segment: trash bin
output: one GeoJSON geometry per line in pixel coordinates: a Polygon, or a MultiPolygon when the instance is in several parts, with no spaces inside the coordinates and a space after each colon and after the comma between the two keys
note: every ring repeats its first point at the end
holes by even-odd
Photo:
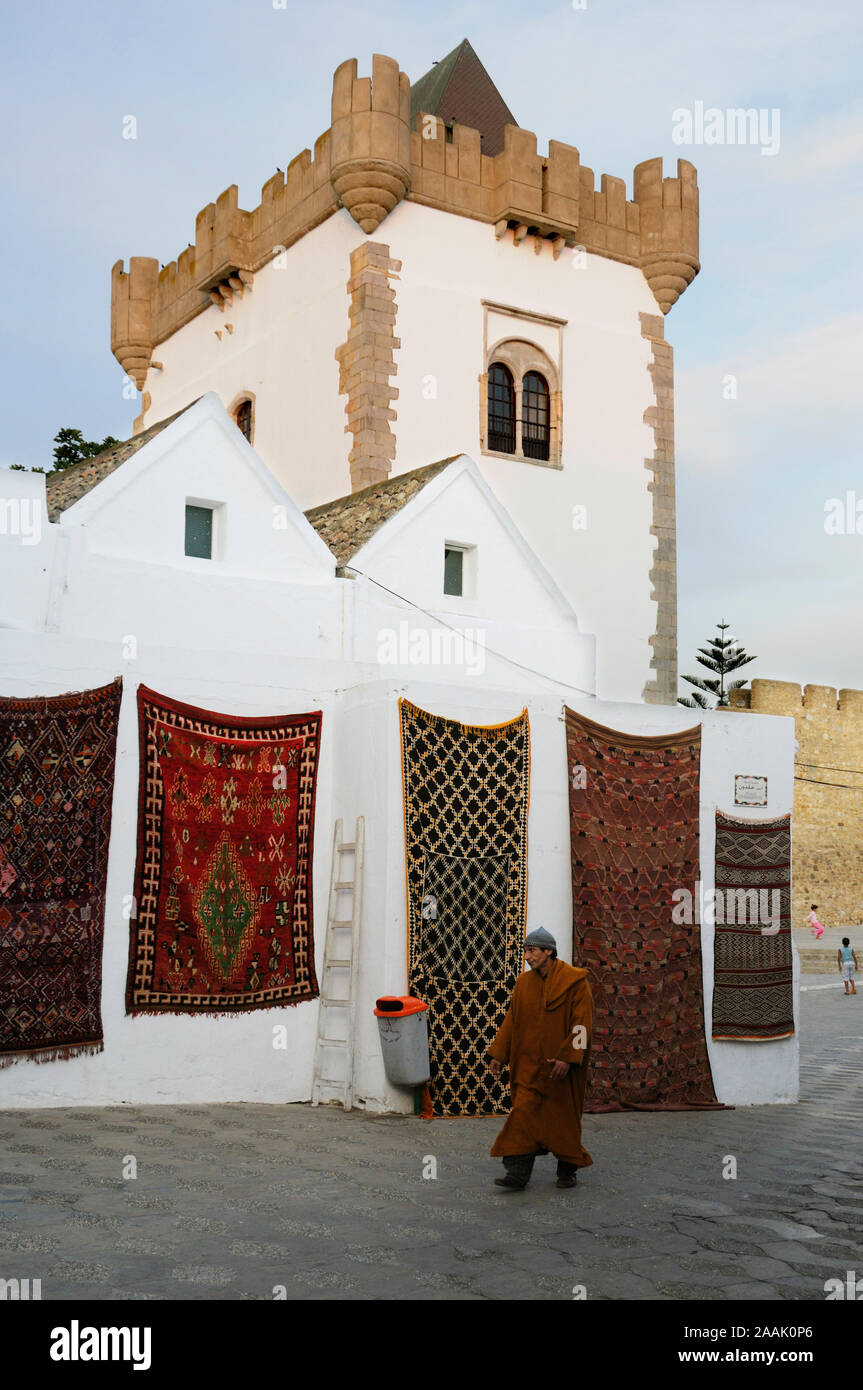
{"type": "Polygon", "coordinates": [[[428,1039],[428,1004],[410,996],[383,996],[376,1001],[375,1015],[378,1019],[379,1031],[386,1076],[392,1083],[409,1086],[418,1086],[428,1081],[430,1074],[428,1039]]]}

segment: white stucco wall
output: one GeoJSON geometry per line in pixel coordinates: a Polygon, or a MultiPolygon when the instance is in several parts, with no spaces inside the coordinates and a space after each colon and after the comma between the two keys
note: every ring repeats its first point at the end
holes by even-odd
{"type": "Polygon", "coordinates": [[[137,828],[138,778],[137,684],[141,682],[170,697],[218,711],[254,716],[322,709],[323,715],[317,798],[313,878],[316,964],[320,970],[324,944],[332,815],[334,700],[326,687],[339,684],[332,674],[319,684],[302,684],[285,664],[264,653],[238,661],[232,652],[185,652],[180,644],[147,650],[124,671],[113,643],[82,638],[15,633],[0,635],[3,695],[55,694],[95,687],[124,674],[124,690],[119,725],[107,887],[103,958],[102,1009],[105,1044],[102,1054],[49,1064],[20,1063],[0,1071],[0,1107],[112,1104],[156,1104],[217,1101],[297,1101],[310,1097],[318,1003],[314,1000],[288,1008],[219,1017],[171,1015],[129,1017],[124,1013],[130,930],[124,900],[133,893],[137,828]],[[273,1026],[287,1029],[287,1050],[273,1049],[273,1026]]]}
{"type": "MultiPolygon", "coordinates": [[[[486,693],[479,687],[452,686],[445,692],[423,680],[400,684],[381,682],[346,695],[339,719],[339,736],[346,749],[374,749],[375,781],[372,789],[363,760],[351,755],[352,774],[340,790],[340,803],[351,817],[373,804],[366,821],[366,893],[357,1008],[356,1085],[357,1101],[375,1109],[411,1109],[411,1094],[385,1082],[373,1010],[377,995],[406,993],[407,951],[403,822],[397,700],[400,695],[433,712],[471,723],[497,723],[516,716],[527,704],[531,738],[531,776],[528,833],[527,930],[543,925],[556,936],[563,957],[571,959],[572,919],[569,801],[565,731],[561,701],[552,694],[522,696],[521,691],[486,693]],[[388,802],[381,797],[384,780],[391,786],[388,802]],[[385,924],[385,945],[379,941],[380,922],[385,924]]],[[[741,814],[733,803],[733,775],[751,765],[769,777],[770,804],[751,814],[776,817],[792,809],[794,721],[770,716],[742,738],[739,716],[572,699],[571,706],[595,720],[622,731],[649,736],[702,724],[700,847],[701,877],[705,890],[714,885],[715,810],[741,814]]],[[[713,926],[702,922],[701,935],[707,1044],[717,1098],[724,1104],[739,1105],[790,1102],[798,1097],[799,1037],[768,1043],[724,1043],[710,1039],[713,980],[713,926]]],[[[794,953],[794,1025],[799,1028],[799,963],[794,953]]]]}
{"type": "Polygon", "coordinates": [[[333,580],[334,560],[329,551],[227,416],[214,393],[207,395],[67,511],[48,531],[59,534],[68,550],[63,574],[56,565],[49,620],[53,630],[116,641],[118,654],[138,656],[143,648],[180,644],[189,649],[271,653],[296,659],[330,659],[341,656],[341,595],[333,580]],[[206,560],[184,555],[186,502],[216,505],[214,559],[206,560]]]}
{"type": "Polygon", "coordinates": [[[45,497],[45,477],[40,474],[0,468],[0,628],[30,628],[44,624],[48,606],[57,537],[56,529],[49,531],[45,497]]]}
{"type": "Polygon", "coordinates": [[[495,659],[501,652],[520,664],[517,677],[529,688],[547,688],[547,676],[590,694],[595,688],[595,639],[580,630],[576,615],[489,490],[471,459],[461,458],[444,470],[411,502],[386,523],[350,561],[351,569],[361,574],[354,627],[354,659],[376,662],[386,654],[388,640],[398,652],[400,665],[409,666],[417,650],[422,657],[426,632],[433,666],[450,666],[449,679],[489,680],[510,688],[517,673],[512,664],[495,659]],[[445,546],[469,547],[464,558],[464,594],[459,596],[443,594],[445,546]],[[393,592],[407,600],[393,629],[393,592]]]}
{"type": "MultiPolygon", "coordinates": [[[[180,448],[168,429],[130,461],[42,535],[39,546],[22,547],[15,536],[0,537],[4,571],[21,600],[11,607],[21,628],[0,630],[0,695],[48,695],[95,687],[124,674],[108,873],[102,999],[106,1049],[101,1055],[38,1066],[22,1063],[0,1071],[0,1107],[238,1100],[284,1102],[310,1098],[318,1004],[221,1018],[164,1015],[127,1018],[124,1009],[129,927],[123,901],[133,891],[138,797],[138,759],[135,692],[139,681],[175,699],[227,713],[260,715],[323,709],[323,725],[316,808],[314,879],[316,962],[321,980],[333,821],[342,816],[349,839],[358,814],[366,817],[366,862],[356,1012],[355,1095],[369,1108],[410,1108],[411,1096],[386,1084],[372,1009],[379,994],[406,991],[405,871],[397,701],[399,694],[434,712],[476,723],[498,723],[528,707],[531,724],[528,926],[547,925],[568,950],[571,909],[568,797],[563,700],[609,726],[647,735],[703,721],[701,859],[704,886],[712,885],[714,807],[733,811],[733,772],[767,774],[772,816],[792,808],[794,721],[598,702],[524,672],[514,664],[546,644],[540,669],[590,674],[591,644],[503,523],[466,470],[419,507],[367,557],[397,592],[433,597],[441,538],[470,523],[492,582],[478,585],[475,617],[513,661],[496,660],[475,677],[449,664],[387,669],[372,661],[381,627],[402,622],[405,605],[360,580],[336,579],[328,552],[295,508],[283,536],[268,534],[271,490],[233,430],[212,431],[221,407],[203,402],[180,448]],[[164,517],[204,480],[225,497],[234,545],[222,575],[184,564],[164,517]],[[43,546],[52,563],[52,600],[43,605],[42,565],[33,558],[43,546]],[[273,1027],[287,1027],[287,1051],[272,1048],[273,1027]],[[140,536],[154,533],[154,559],[142,556],[140,536]],[[140,635],[133,655],[122,644],[130,632],[140,635]]],[[[768,1044],[709,1044],[719,1099],[738,1104],[789,1100],[797,1094],[797,1039],[768,1044]]],[[[708,1033],[712,978],[712,928],[702,926],[708,1033]]]]}
{"type": "MultiPolygon", "coordinates": [[[[534,255],[532,237],[514,247],[511,233],[498,242],[490,225],[403,201],[373,234],[403,266],[392,285],[396,292],[397,376],[395,473],[463,452],[476,458],[485,477],[574,607],[585,630],[596,633],[599,692],[604,698],[638,700],[649,678],[656,613],[648,578],[655,542],[645,459],[653,453],[653,432],[642,422],[645,409],[654,404],[649,345],[642,337],[638,313],[658,314],[656,303],[640,270],[603,258],[564,250],[556,262],[549,243],[534,255]],[[483,371],[483,299],[567,320],[562,332],[563,470],[479,454],[479,379],[483,371]],[[573,529],[573,507],[586,507],[587,528],[573,529]]],[[[164,370],[150,369],[146,386],[153,400],[145,423],[164,418],[206,390],[214,390],[228,408],[244,390],[255,392],[255,448],[303,509],[350,492],[345,397],[338,394],[338,367],[333,354],[348,334],[350,252],[367,238],[343,209],[256,274],[253,289],[226,309],[208,308],[155,350],[164,370]]],[[[557,331],[540,324],[533,337],[548,347],[557,331]]],[[[520,324],[521,337],[531,338],[530,324],[520,324]]]]}

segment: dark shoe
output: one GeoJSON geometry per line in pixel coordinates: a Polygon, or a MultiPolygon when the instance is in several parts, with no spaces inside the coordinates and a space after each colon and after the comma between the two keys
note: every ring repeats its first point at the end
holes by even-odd
{"type": "Polygon", "coordinates": [[[557,1176],[556,1185],[558,1188],[565,1189],[571,1188],[577,1185],[577,1176],[574,1172],[571,1176],[557,1176]]]}
{"type": "Polygon", "coordinates": [[[509,1189],[516,1190],[524,1190],[527,1184],[518,1180],[511,1176],[507,1176],[496,1178],[494,1180],[495,1185],[509,1189]]]}

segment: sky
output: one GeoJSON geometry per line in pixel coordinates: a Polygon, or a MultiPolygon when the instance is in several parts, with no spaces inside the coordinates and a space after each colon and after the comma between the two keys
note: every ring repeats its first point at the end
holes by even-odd
{"type": "Polygon", "coordinates": [[[537,133],[540,152],[552,138],[575,145],[590,168],[625,178],[631,198],[633,165],[661,154],[668,175],[681,155],[697,165],[701,203],[701,273],[666,317],[666,336],[675,351],[680,669],[692,674],[695,653],[723,619],[756,660],[746,676],[863,689],[863,237],[863,7],[858,0],[535,0],[531,3],[297,3],[293,0],[149,0],[146,6],[6,0],[0,90],[6,276],[0,334],[4,402],[0,465],[50,466],[54,435],[63,425],[80,428],[87,439],[128,438],[138,406],[123,397],[123,372],[110,353],[110,267],[134,254],[172,261],[194,236],[194,215],[230,184],[238,183],[240,207],[256,207],[262,183],[328,127],[332,72],[348,56],[368,74],[373,51],[393,56],[414,80],[467,36],[521,125],[537,133]],[[700,102],[702,110],[755,109],[764,122],[757,142],[678,144],[673,138],[700,102]],[[123,139],[125,117],[135,116],[137,138],[123,139]]]}

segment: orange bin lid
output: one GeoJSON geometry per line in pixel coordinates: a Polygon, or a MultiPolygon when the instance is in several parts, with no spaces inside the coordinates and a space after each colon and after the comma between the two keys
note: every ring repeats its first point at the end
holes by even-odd
{"type": "Polygon", "coordinates": [[[378,999],[374,1013],[378,1017],[404,1017],[426,1011],[429,1005],[412,996],[383,996],[378,999]]]}

